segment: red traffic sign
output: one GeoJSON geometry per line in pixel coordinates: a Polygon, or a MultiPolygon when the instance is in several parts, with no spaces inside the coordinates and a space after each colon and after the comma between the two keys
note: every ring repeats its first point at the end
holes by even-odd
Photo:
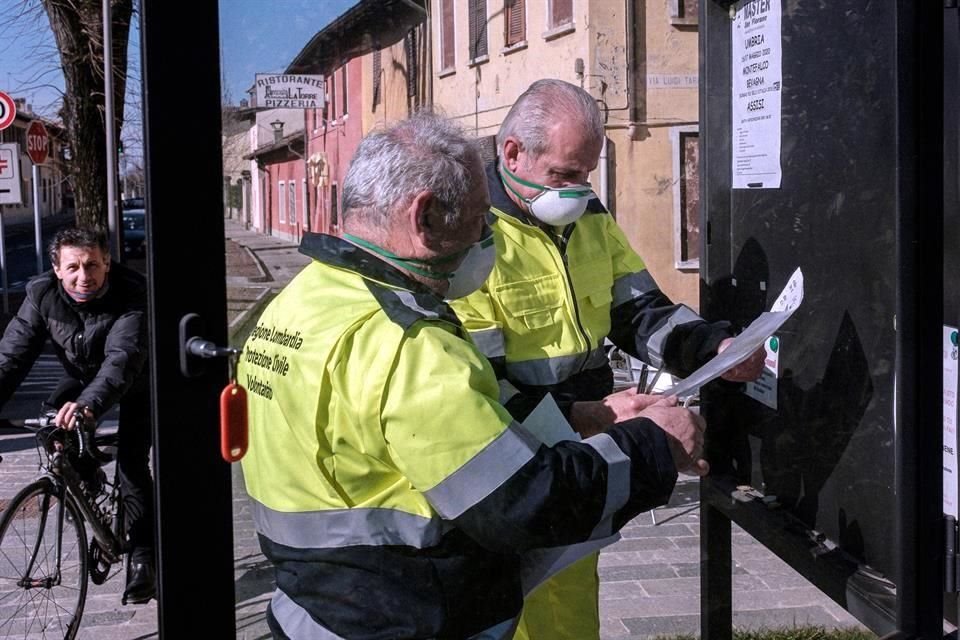
{"type": "Polygon", "coordinates": [[[0,130],[5,129],[13,124],[16,114],[16,107],[15,103],[11,97],[5,93],[0,92],[0,130]]]}
{"type": "Polygon", "coordinates": [[[38,120],[34,120],[28,126],[26,138],[27,153],[35,165],[40,165],[44,164],[48,156],[50,143],[48,133],[43,123],[38,120]]]}

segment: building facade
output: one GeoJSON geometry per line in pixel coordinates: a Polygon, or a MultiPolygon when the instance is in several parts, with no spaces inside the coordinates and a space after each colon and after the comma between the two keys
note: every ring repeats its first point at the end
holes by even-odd
{"type": "Polygon", "coordinates": [[[488,156],[494,152],[494,136],[513,102],[535,79],[558,78],[582,87],[596,98],[606,121],[606,144],[597,169],[590,178],[598,195],[613,213],[660,286],[671,298],[697,307],[698,291],[699,220],[696,176],[698,111],[696,3],[686,0],[431,0],[433,104],[479,136],[488,156]]]}

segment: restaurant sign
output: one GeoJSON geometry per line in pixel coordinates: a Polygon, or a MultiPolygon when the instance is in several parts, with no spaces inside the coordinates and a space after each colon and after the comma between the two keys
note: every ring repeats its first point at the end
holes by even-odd
{"type": "Polygon", "coordinates": [[[324,100],[324,80],[322,75],[278,74],[255,74],[256,106],[263,108],[288,108],[292,109],[321,108],[324,100]]]}

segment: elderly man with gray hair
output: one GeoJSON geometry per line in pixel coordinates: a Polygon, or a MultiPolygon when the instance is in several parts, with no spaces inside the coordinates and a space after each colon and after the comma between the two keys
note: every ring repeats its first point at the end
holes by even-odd
{"type": "Polygon", "coordinates": [[[242,466],[262,550],[275,565],[277,586],[267,616],[277,638],[506,638],[514,634],[524,595],[547,570],[533,563],[545,553],[535,550],[607,538],[634,515],[668,500],[679,470],[700,466],[703,424],[696,415],[665,402],[585,442],[542,443],[498,403],[497,379],[489,362],[476,348],[445,300],[467,294],[484,282],[493,258],[485,216],[490,202],[476,145],[445,119],[424,113],[362,140],[344,182],[344,236],[306,235],[300,250],[314,259],[267,307],[245,346],[238,377],[249,388],[249,449],[242,466]]]}
{"type": "MultiPolygon", "coordinates": [[[[659,399],[630,389],[613,394],[613,374],[606,356],[605,339],[658,369],[686,376],[729,345],[733,336],[726,323],[707,323],[686,306],[674,304],[663,294],[617,224],[594,193],[587,177],[596,169],[604,139],[604,123],[595,99],[582,88],[560,80],[537,80],[518,98],[502,123],[498,136],[498,160],[486,168],[492,207],[491,226],[499,258],[488,280],[478,291],[453,305],[481,351],[490,358],[500,378],[500,399],[516,420],[521,420],[549,394],[580,436],[589,437],[635,416],[659,399]]],[[[593,555],[576,563],[534,592],[527,600],[516,639],[587,640],[599,638],[597,555],[593,555]]],[[[723,375],[731,381],[754,380],[762,371],[765,352],[761,348],[745,363],[723,375]]]]}

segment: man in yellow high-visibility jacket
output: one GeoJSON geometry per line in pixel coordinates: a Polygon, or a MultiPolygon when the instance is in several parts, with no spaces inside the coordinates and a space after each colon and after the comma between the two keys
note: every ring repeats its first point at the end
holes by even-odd
{"type": "Polygon", "coordinates": [[[307,233],[300,247],[313,261],[270,303],[245,344],[238,377],[249,389],[249,448],[242,467],[262,550],[275,565],[277,586],[267,617],[276,638],[356,639],[469,638],[508,640],[514,634],[524,597],[544,568],[531,563],[554,548],[605,538],[634,516],[667,500],[681,469],[703,474],[701,418],[666,402],[587,440],[544,445],[498,403],[497,379],[489,362],[477,349],[444,299],[466,295],[485,281],[495,256],[484,216],[490,204],[478,150],[449,121],[423,114],[362,140],[344,180],[343,238],[307,233]]]}
{"type": "MultiPolygon", "coordinates": [[[[613,377],[604,346],[606,338],[635,357],[676,374],[687,375],[719,352],[733,339],[727,323],[707,323],[686,306],[673,304],[660,290],[610,214],[597,199],[587,180],[597,166],[604,137],[603,121],[595,101],[585,90],[560,80],[541,80],[530,86],[507,114],[498,135],[498,160],[486,168],[491,200],[490,224],[497,249],[497,262],[482,289],[452,305],[480,349],[492,361],[499,377],[500,399],[516,420],[521,420],[550,392],[575,430],[587,437],[635,415],[656,399],[630,390],[613,394],[613,377]]],[[[597,557],[595,553],[565,570],[527,597],[517,638],[537,640],[587,640],[599,638],[597,557]]],[[[754,380],[763,369],[763,349],[723,376],[734,381],[754,380]]]]}

